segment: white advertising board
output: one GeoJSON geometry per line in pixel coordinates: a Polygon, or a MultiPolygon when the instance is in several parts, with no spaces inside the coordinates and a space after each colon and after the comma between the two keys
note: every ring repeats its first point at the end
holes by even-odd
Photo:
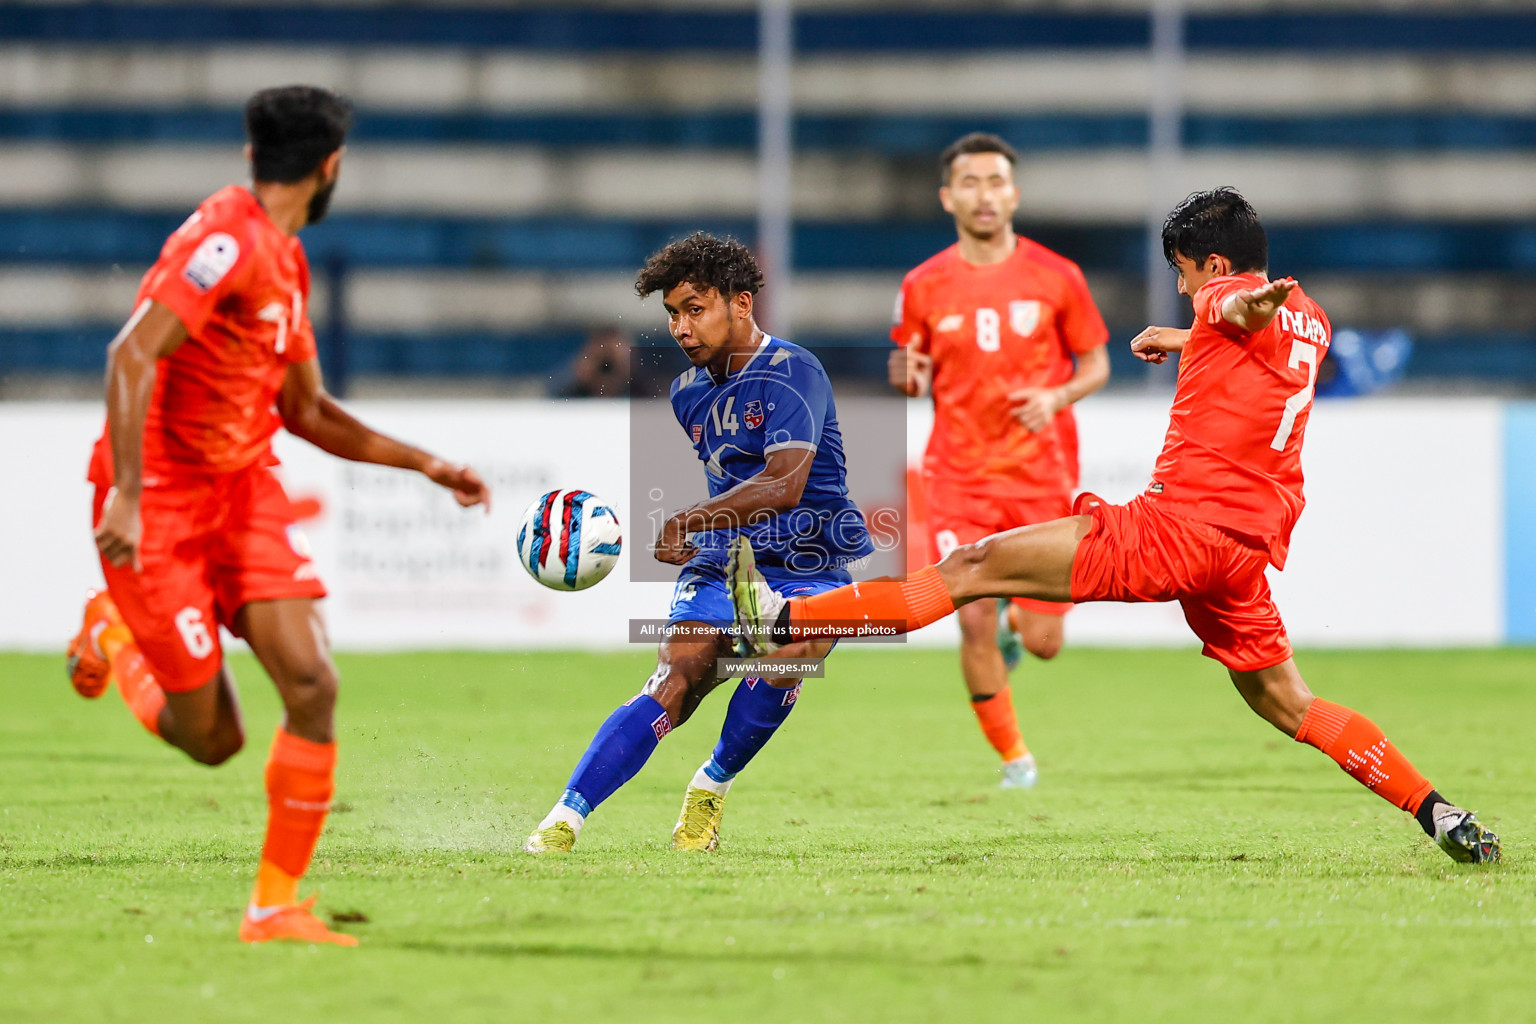
{"type": "MultiPolygon", "coordinates": [[[[493,512],[461,511],[446,493],[407,473],[343,463],[283,434],[277,443],[285,483],[316,515],[303,523],[332,596],[326,606],[334,642],[339,649],[621,647],[627,642],[628,619],[663,617],[671,589],[664,583],[630,583],[627,559],[646,556],[650,527],[629,520],[629,423],[624,403],[522,401],[356,402],[350,408],[380,429],[478,467],[495,489],[493,512]],[[625,525],[625,557],[609,579],[587,592],[559,594],[535,584],[515,561],[514,533],[522,508],[547,489],[585,487],[615,504],[625,525]]],[[[1497,402],[1376,400],[1316,405],[1305,455],[1308,505],[1294,536],[1290,564],[1272,577],[1280,608],[1298,645],[1497,644],[1503,637],[1502,410],[1497,402]]],[[[4,587],[0,587],[0,648],[60,650],[75,628],[83,590],[101,579],[89,535],[85,463],[102,419],[99,404],[0,404],[0,528],[5,538],[4,587]]],[[[1091,399],[1080,410],[1084,487],[1118,502],[1144,487],[1166,426],[1166,399],[1110,396],[1091,399]]],[[[1076,609],[1068,620],[1069,643],[1195,645],[1177,606],[1094,605],[1076,609]]],[[[909,455],[921,452],[930,415],[923,403],[912,402],[907,439],[909,455]]],[[[914,639],[921,643],[953,643],[953,624],[941,623],[914,639]]]]}
{"type": "MultiPolygon", "coordinates": [[[[1294,534],[1285,571],[1268,573],[1278,606],[1294,643],[1305,646],[1498,644],[1504,639],[1503,407],[1491,400],[1379,399],[1316,402],[1310,419],[1303,456],[1307,505],[1294,534]]],[[[1168,398],[1093,397],[1078,408],[1083,488],[1114,502],[1125,502],[1146,488],[1167,427],[1168,398]]],[[[1069,642],[1103,645],[1148,644],[1196,645],[1177,605],[1125,605],[1105,603],[1075,608],[1065,624],[1069,642]]],[[[931,407],[914,401],[908,421],[909,454],[918,459],[932,422],[931,407]]]]}

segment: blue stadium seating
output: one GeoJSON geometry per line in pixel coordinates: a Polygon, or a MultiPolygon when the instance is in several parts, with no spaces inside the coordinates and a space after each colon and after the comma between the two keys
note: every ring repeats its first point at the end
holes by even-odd
{"type": "MultiPolygon", "coordinates": [[[[707,38],[712,53],[751,58],[758,24],[751,10],[335,4],[128,3],[0,4],[0,46],[131,53],[211,45],[391,53],[401,46],[439,55],[509,53],[636,61],[686,50],[707,38]]],[[[420,210],[348,212],[344,192],[332,219],[304,234],[313,262],[343,274],[368,268],[628,273],[659,244],[698,227],[750,238],[754,225],[736,215],[621,217],[595,208],[531,215],[420,210]]],[[[679,154],[751,152],[758,131],[752,110],[728,105],[497,109],[427,102],[413,109],[363,104],[354,136],[357,147],[467,145],[584,153],[645,149],[679,154]]],[[[1505,216],[1427,209],[1406,215],[1271,219],[1272,263],[1289,273],[1319,277],[1459,274],[1509,285],[1536,272],[1536,214],[1517,210],[1505,216]]],[[[1425,105],[1276,113],[1251,109],[1193,110],[1183,125],[1184,142],[1195,154],[1266,148],[1411,161],[1453,154],[1492,159],[1531,156],[1536,147],[1536,109],[1505,101],[1476,109],[1425,105]]],[[[1148,43],[1148,20],[1135,13],[993,10],[962,4],[931,10],[813,9],[797,19],[797,46],[808,58],[935,55],[965,61],[997,54],[1138,54],[1148,43]]],[[[1434,63],[1448,56],[1528,59],[1536,46],[1536,12],[1322,11],[1300,4],[1279,18],[1272,12],[1191,15],[1185,32],[1191,53],[1253,59],[1277,50],[1349,61],[1374,54],[1434,63]]],[[[1110,109],[1039,109],[1021,101],[1019,112],[944,110],[803,112],[795,121],[796,142],[805,152],[860,152],[929,176],[935,152],[965,130],[996,130],[1030,154],[1119,153],[1144,147],[1149,129],[1136,97],[1110,109]]],[[[105,91],[84,100],[15,101],[0,109],[0,146],[94,152],[100,147],[235,146],[242,140],[238,109],[226,102],[122,103],[105,91]]],[[[137,274],[186,212],[153,202],[113,205],[82,199],[0,204],[0,264],[13,267],[123,268],[137,274]]],[[[356,330],[346,338],[348,370],[370,374],[548,374],[580,341],[572,324],[551,322],[542,331],[356,330]]],[[[794,233],[796,268],[807,274],[863,273],[889,276],[893,293],[900,273],[952,241],[952,229],[936,208],[843,220],[804,219],[794,233]]],[[[1406,323],[1417,341],[1409,374],[1536,381],[1536,326],[1511,322],[1464,331],[1406,323]]],[[[0,325],[0,370],[95,372],[115,323],[63,318],[56,322],[0,325]]],[[[1090,274],[1139,283],[1147,253],[1140,222],[1073,223],[1028,208],[1020,229],[1079,261],[1090,274]]],[[[799,338],[846,348],[849,364],[877,372],[884,327],[875,321],[856,330],[808,327],[799,338]]],[[[1116,311],[1111,327],[1121,337],[1139,328],[1135,309],[1116,311]]],[[[1133,380],[1143,368],[1116,350],[1117,377],[1133,380]]]]}
{"type": "MultiPolygon", "coordinates": [[[[239,41],[244,43],[321,42],[349,45],[389,44],[516,47],[531,49],[659,51],[696,48],[700,39],[709,39],[711,48],[749,50],[757,46],[757,18],[751,11],[619,10],[568,5],[539,8],[453,7],[428,5],[179,4],[175,6],[101,3],[25,5],[0,4],[0,37],[33,42],[84,42],[126,44],[239,41]]],[[[950,49],[1145,48],[1149,40],[1148,19],[1134,13],[872,9],[805,13],[797,21],[796,47],[804,52],[925,51],[950,49]]],[[[1303,7],[1283,13],[1191,14],[1186,27],[1187,44],[1193,49],[1502,51],[1536,48],[1536,15],[1528,12],[1321,12],[1303,7]]]]}

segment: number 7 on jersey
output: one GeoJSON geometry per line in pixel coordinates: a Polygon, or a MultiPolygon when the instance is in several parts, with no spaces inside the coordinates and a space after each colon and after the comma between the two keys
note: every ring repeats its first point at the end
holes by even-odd
{"type": "Polygon", "coordinates": [[[1312,401],[1318,369],[1317,348],[1313,343],[1293,339],[1288,364],[1292,370],[1304,364],[1308,367],[1308,380],[1305,386],[1287,399],[1280,422],[1270,447],[1277,451],[1283,451],[1293,431],[1296,418],[1312,401]]]}

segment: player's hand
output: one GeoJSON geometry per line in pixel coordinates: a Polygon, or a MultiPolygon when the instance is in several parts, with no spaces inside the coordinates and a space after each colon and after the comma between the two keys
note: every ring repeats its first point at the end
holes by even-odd
{"type": "Polygon", "coordinates": [[[1145,362],[1159,364],[1165,362],[1169,353],[1182,351],[1190,332],[1185,329],[1153,326],[1149,326],[1131,340],[1130,347],[1133,355],[1145,362]]]}
{"type": "Polygon", "coordinates": [[[667,564],[680,565],[686,564],[697,553],[695,547],[688,542],[686,520],[680,516],[673,516],[665,521],[658,535],[653,551],[657,560],[667,564]]]}
{"type": "Polygon", "coordinates": [[[1064,404],[1060,390],[1056,388],[1027,387],[1009,393],[1007,397],[1012,406],[1011,412],[1018,421],[1033,434],[1043,431],[1050,425],[1064,404]]]}
{"type": "Polygon", "coordinates": [[[96,544],[103,557],[113,566],[119,568],[130,567],[135,572],[141,571],[140,550],[142,535],[142,523],[138,498],[122,497],[114,487],[108,493],[99,522],[94,532],[96,544]]]}
{"type": "Polygon", "coordinates": [[[491,491],[475,470],[466,465],[455,465],[434,458],[423,470],[424,474],[435,483],[452,491],[456,501],[463,507],[483,506],[488,513],[491,505],[491,491]]]}
{"type": "Polygon", "coordinates": [[[888,359],[888,379],[890,384],[910,397],[918,397],[926,393],[931,375],[933,361],[931,356],[918,350],[912,345],[895,348],[888,359]]]}
{"type": "Polygon", "coordinates": [[[1238,291],[1225,301],[1222,312],[1225,319],[1249,332],[1261,331],[1273,318],[1297,285],[1295,279],[1288,277],[1269,282],[1258,288],[1238,291]]]}

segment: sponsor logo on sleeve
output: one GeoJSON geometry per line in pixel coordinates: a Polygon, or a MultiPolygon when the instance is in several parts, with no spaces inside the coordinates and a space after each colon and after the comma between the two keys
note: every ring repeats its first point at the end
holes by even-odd
{"type": "Polygon", "coordinates": [[[693,443],[697,444],[702,440],[703,424],[693,424],[691,428],[691,435],[693,443]]]}
{"type": "Polygon", "coordinates": [[[184,278],[200,291],[206,292],[219,282],[232,269],[239,256],[239,246],[235,239],[227,233],[215,232],[207,236],[198,246],[189,259],[183,271],[184,278]]]}
{"type": "Polygon", "coordinates": [[[958,330],[964,325],[965,319],[964,314],[957,313],[948,315],[939,320],[935,327],[935,332],[952,332],[958,330]]]}

